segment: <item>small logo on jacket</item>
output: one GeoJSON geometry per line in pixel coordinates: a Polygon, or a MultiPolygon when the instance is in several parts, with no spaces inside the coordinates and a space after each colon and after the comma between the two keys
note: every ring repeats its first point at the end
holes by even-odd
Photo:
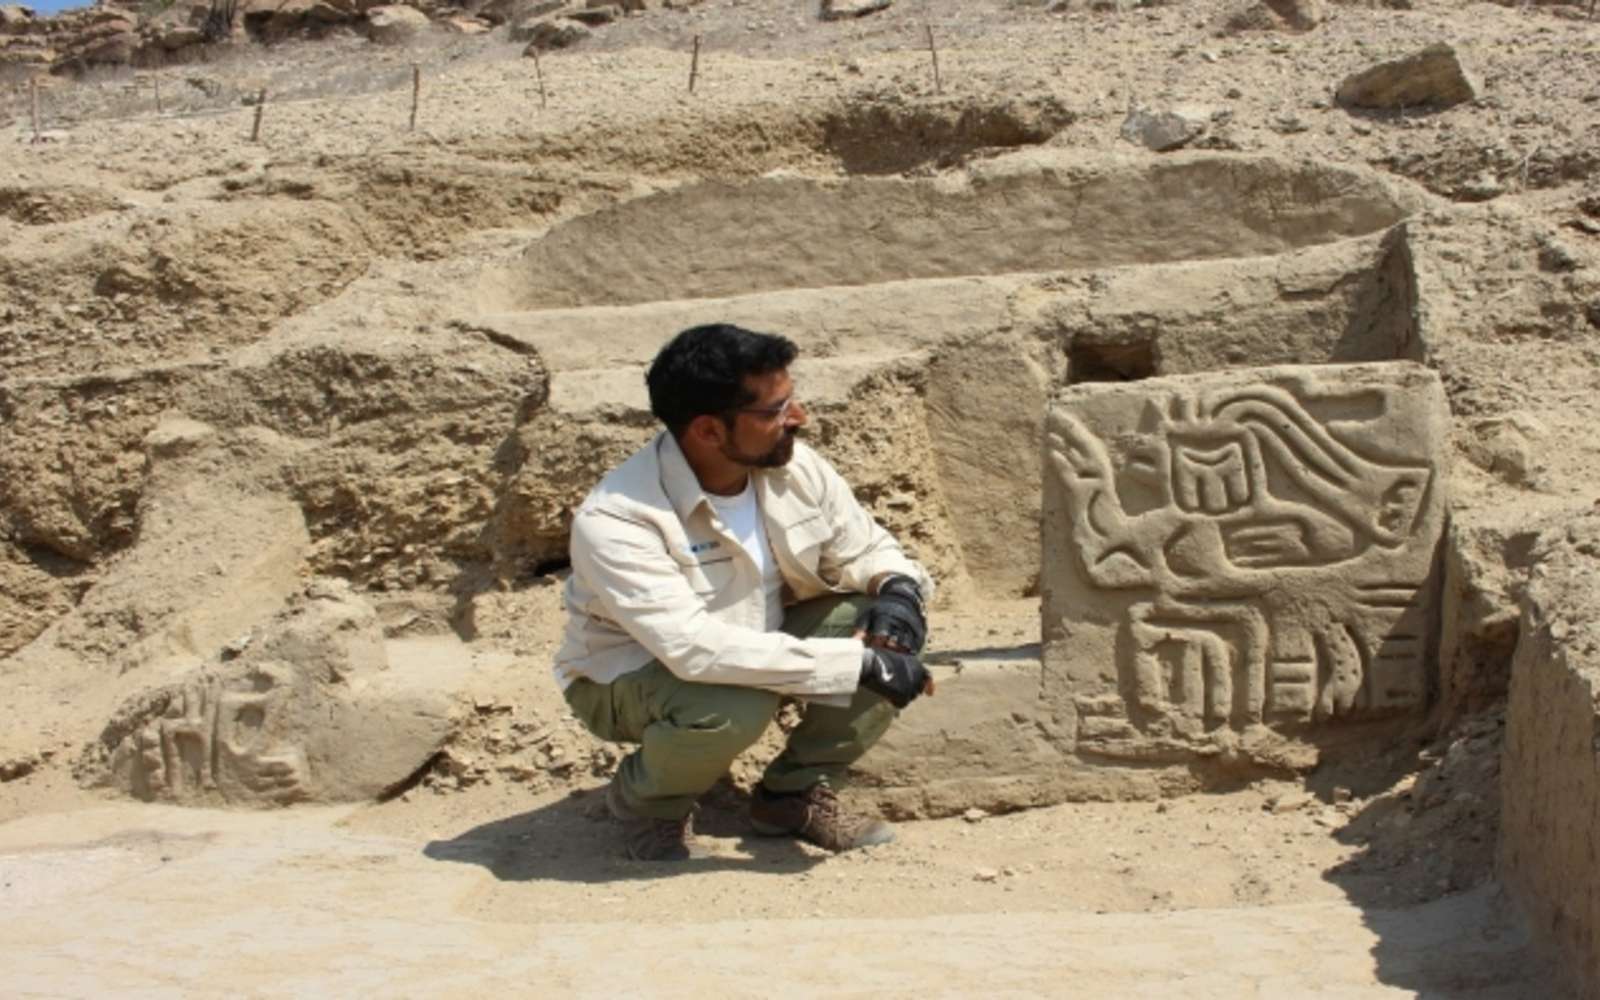
{"type": "Polygon", "coordinates": [[[697,555],[713,549],[719,548],[721,544],[720,540],[715,539],[691,544],[690,548],[690,552],[697,555]]]}

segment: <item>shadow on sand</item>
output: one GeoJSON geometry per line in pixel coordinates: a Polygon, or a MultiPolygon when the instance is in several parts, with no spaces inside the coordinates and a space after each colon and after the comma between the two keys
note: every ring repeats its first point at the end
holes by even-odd
{"type": "Polygon", "coordinates": [[[605,813],[602,790],[582,790],[550,804],[472,828],[450,839],[430,841],[423,849],[424,856],[439,861],[481,865],[501,881],[551,880],[600,884],[621,881],[635,881],[719,871],[736,871],[780,874],[805,872],[826,858],[788,837],[760,837],[751,831],[745,816],[746,797],[721,785],[708,795],[696,813],[695,830],[717,839],[714,855],[672,864],[637,862],[626,858],[620,825],[610,821],[605,813]],[[731,839],[733,851],[725,849],[731,839]]]}
{"type": "Polygon", "coordinates": [[[1306,784],[1320,808],[1331,808],[1351,797],[1363,804],[1333,836],[1357,851],[1324,873],[1362,912],[1364,922],[1377,939],[1370,952],[1380,981],[1435,1000],[1563,1000],[1570,994],[1530,936],[1527,924],[1492,875],[1498,823],[1498,731],[1502,715],[1488,713],[1457,731],[1428,736],[1412,731],[1388,744],[1312,774],[1306,784]]]}

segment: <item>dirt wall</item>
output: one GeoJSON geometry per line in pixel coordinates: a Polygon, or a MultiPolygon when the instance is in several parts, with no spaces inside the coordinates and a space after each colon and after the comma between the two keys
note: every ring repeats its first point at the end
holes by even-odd
{"type": "Polygon", "coordinates": [[[1600,514],[1591,512],[1542,535],[1534,554],[1536,567],[1522,603],[1521,636],[1513,663],[1502,774],[1503,814],[1499,864],[1502,879],[1532,920],[1537,935],[1556,953],[1580,998],[1600,997],[1600,835],[1600,622],[1593,582],[1600,571],[1600,514]]]}
{"type": "Polygon", "coordinates": [[[975,166],[967,173],[926,180],[859,178],[834,183],[780,175],[745,184],[716,182],[687,185],[559,225],[529,249],[518,268],[523,288],[514,305],[524,308],[561,308],[733,295],[776,289],[868,284],[911,279],[1030,272],[1272,254],[1387,229],[1419,206],[1416,194],[1366,172],[1262,158],[1187,156],[1136,166],[1105,159],[1090,161],[1054,150],[1019,153],[975,166]]]}

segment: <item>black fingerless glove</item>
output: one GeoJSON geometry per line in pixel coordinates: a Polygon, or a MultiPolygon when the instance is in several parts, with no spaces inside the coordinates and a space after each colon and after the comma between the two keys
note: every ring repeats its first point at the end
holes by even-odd
{"type": "Polygon", "coordinates": [[[882,696],[897,708],[903,708],[924,692],[930,676],[916,656],[866,645],[862,658],[861,685],[882,696]]]}
{"type": "Polygon", "coordinates": [[[888,639],[915,654],[920,654],[926,642],[927,627],[923,604],[923,596],[917,583],[909,576],[895,574],[884,579],[872,604],[858,616],[854,627],[865,632],[869,638],[874,636],[888,639]]]}

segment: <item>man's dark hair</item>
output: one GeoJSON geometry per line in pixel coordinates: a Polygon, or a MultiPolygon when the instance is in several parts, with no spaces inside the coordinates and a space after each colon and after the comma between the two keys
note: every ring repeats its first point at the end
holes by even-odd
{"type": "Polygon", "coordinates": [[[707,324],[686,329],[678,334],[659,351],[645,375],[653,414],[677,437],[697,415],[726,415],[755,401],[755,396],[744,386],[744,377],[762,375],[787,368],[799,353],[796,345],[784,336],[755,332],[732,324],[707,324]]]}

